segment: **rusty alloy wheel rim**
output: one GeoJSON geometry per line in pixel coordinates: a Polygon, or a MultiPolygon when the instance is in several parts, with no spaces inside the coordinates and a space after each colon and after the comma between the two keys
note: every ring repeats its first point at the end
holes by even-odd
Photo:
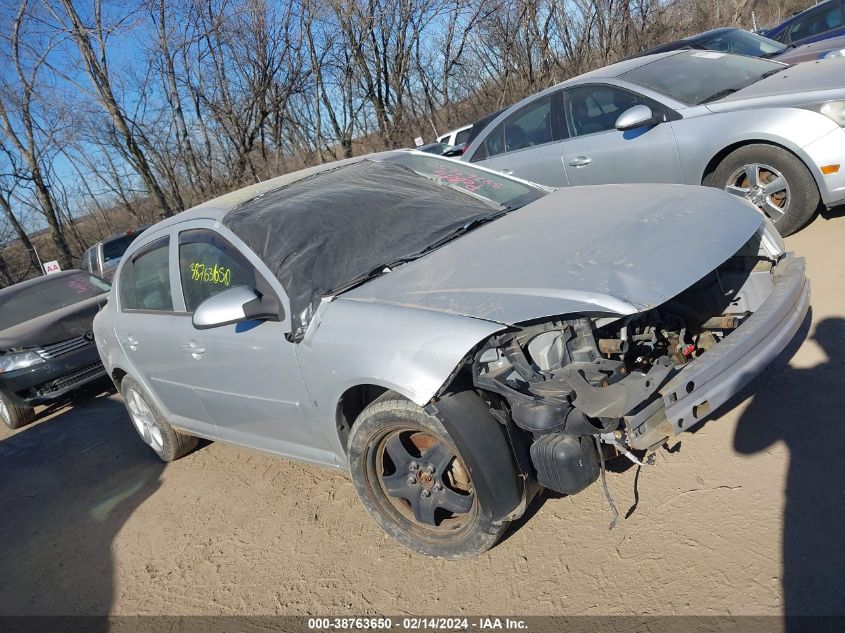
{"type": "Polygon", "coordinates": [[[748,199],[757,206],[773,221],[779,221],[788,210],[791,199],[791,193],[789,185],[783,174],[770,165],[759,163],[749,163],[734,172],[728,180],[725,190],[729,193],[748,199]]]}
{"type": "Polygon", "coordinates": [[[416,428],[405,425],[391,428],[370,442],[368,468],[377,481],[376,497],[382,497],[386,503],[378,503],[395,522],[401,524],[400,519],[433,534],[453,534],[467,527],[471,522],[477,506],[471,479],[456,450],[440,438],[416,428]]]}

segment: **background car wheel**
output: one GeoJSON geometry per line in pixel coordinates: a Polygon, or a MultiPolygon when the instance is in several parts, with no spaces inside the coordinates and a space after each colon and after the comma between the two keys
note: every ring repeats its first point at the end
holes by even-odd
{"type": "Polygon", "coordinates": [[[14,403],[4,394],[0,392],[0,417],[8,428],[13,429],[18,429],[32,422],[35,418],[34,408],[24,406],[20,406],[14,403]]]}
{"type": "Polygon", "coordinates": [[[131,420],[142,440],[165,462],[171,462],[183,456],[196,447],[198,441],[196,437],[176,431],[162,415],[155,406],[152,400],[138,383],[127,376],[121,381],[120,390],[123,397],[131,420]]]}
{"type": "Polygon", "coordinates": [[[819,192],[812,175],[800,159],[784,149],[770,145],[756,144],[742,147],[729,154],[719,165],[705,184],[722,188],[731,193],[750,200],[770,218],[782,235],[790,235],[804,226],[813,216],[820,204],[819,192]]]}
{"type": "Polygon", "coordinates": [[[403,545],[423,554],[440,558],[454,559],[477,555],[493,546],[507,527],[508,521],[491,521],[481,507],[462,457],[441,422],[416,405],[393,394],[387,394],[364,409],[356,422],[350,434],[348,450],[352,478],[358,494],[366,508],[384,530],[403,545]]]}

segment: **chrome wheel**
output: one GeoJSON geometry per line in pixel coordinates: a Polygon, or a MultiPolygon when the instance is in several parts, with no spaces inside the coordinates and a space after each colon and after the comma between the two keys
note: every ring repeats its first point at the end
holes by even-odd
{"type": "Polygon", "coordinates": [[[728,180],[725,189],[728,193],[748,199],[764,212],[773,221],[778,221],[788,210],[791,198],[789,185],[785,177],[772,166],[760,163],[749,163],[734,172],[728,180]]]}
{"type": "Polygon", "coordinates": [[[127,407],[133,423],[137,431],[145,443],[158,453],[162,452],[164,447],[163,436],[151,409],[140,394],[132,388],[127,391],[127,407]]]}

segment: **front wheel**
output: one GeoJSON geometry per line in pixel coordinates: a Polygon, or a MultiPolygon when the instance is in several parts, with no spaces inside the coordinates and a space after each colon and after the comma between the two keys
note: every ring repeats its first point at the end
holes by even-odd
{"type": "Polygon", "coordinates": [[[15,430],[20,428],[32,422],[35,418],[35,413],[32,407],[18,405],[0,391],[0,417],[8,428],[15,430]]]}
{"type": "Polygon", "coordinates": [[[439,558],[456,559],[480,554],[494,545],[508,525],[508,521],[493,521],[481,506],[464,460],[442,423],[413,403],[395,396],[388,396],[374,402],[361,413],[352,430],[349,440],[349,456],[351,475],[358,494],[366,508],[383,529],[400,543],[420,553],[439,558]]]}
{"type": "Polygon", "coordinates": [[[787,150],[771,145],[755,144],[741,147],[726,156],[705,183],[724,189],[728,192],[751,201],[768,216],[782,235],[789,235],[799,230],[812,218],[821,203],[818,188],[811,174],[801,160],[787,150]]]}

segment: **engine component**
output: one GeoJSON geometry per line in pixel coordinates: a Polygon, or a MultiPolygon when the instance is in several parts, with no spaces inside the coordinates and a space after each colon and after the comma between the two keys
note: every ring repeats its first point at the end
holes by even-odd
{"type": "Polygon", "coordinates": [[[541,485],[564,494],[571,495],[583,490],[597,479],[600,471],[599,456],[592,437],[577,438],[569,435],[557,433],[542,436],[532,443],[530,450],[531,460],[537,472],[537,480],[541,485]]]}

